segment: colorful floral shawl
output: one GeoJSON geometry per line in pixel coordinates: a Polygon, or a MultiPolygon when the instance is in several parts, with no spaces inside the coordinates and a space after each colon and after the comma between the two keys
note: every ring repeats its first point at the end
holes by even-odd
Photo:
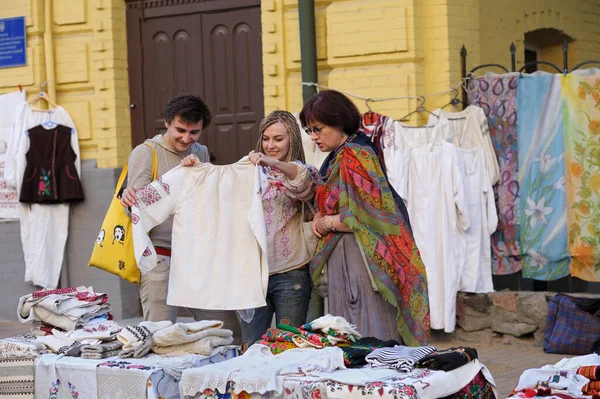
{"type": "MultiPolygon", "coordinates": [[[[423,345],[427,343],[430,321],[426,271],[411,233],[406,212],[402,212],[402,202],[397,200],[376,154],[376,149],[363,133],[351,135],[342,146],[328,156],[320,170],[324,183],[316,190],[316,204],[320,213],[324,215],[340,214],[342,222],[352,229],[358,242],[362,247],[375,283],[380,294],[390,303],[398,309],[397,323],[399,332],[405,343],[412,346],[423,345]]],[[[339,232],[327,235],[319,241],[314,257],[310,265],[313,280],[317,281],[325,264],[342,236],[339,232]]]]}

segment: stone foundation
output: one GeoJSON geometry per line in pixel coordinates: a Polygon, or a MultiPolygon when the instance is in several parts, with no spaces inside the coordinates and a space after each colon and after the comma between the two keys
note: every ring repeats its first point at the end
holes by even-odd
{"type": "MultiPolygon", "coordinates": [[[[557,294],[553,292],[503,291],[487,294],[473,294],[459,293],[457,297],[457,324],[454,338],[463,341],[484,344],[500,343],[505,344],[521,344],[543,346],[544,332],[548,308],[547,299],[557,294]]],[[[600,297],[596,294],[568,294],[573,296],[586,297],[600,297]]]]}

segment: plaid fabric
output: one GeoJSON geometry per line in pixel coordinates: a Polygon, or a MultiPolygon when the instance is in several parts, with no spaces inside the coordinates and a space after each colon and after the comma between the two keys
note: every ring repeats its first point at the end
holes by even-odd
{"type": "Polygon", "coordinates": [[[597,308],[600,308],[600,300],[592,298],[578,298],[572,297],[562,294],[558,294],[550,299],[548,305],[548,315],[545,329],[544,346],[544,352],[549,353],[580,355],[587,354],[593,352],[593,348],[600,336],[600,317],[595,316],[591,313],[597,308]]]}

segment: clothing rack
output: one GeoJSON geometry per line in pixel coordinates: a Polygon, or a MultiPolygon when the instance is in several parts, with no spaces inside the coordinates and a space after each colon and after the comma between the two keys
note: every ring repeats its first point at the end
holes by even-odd
{"type": "Polygon", "coordinates": [[[302,86],[310,86],[318,88],[316,89],[332,89],[340,92],[349,97],[365,101],[366,104],[370,111],[369,102],[378,102],[407,99],[415,99],[424,103],[426,99],[432,97],[452,92],[461,89],[465,90],[465,84],[468,80],[468,78],[463,78],[459,83],[449,89],[436,92],[425,95],[409,96],[380,97],[379,98],[371,97],[367,97],[349,92],[337,89],[314,82],[302,82],[302,86]]]}
{"type": "MultiPolygon", "coordinates": [[[[523,290],[544,291],[569,292],[593,292],[600,293],[600,284],[598,283],[584,281],[570,276],[570,275],[555,281],[542,281],[523,279],[520,271],[516,273],[507,275],[493,275],[494,286],[496,290],[508,289],[519,291],[523,290]]],[[[567,38],[565,39],[562,46],[563,58],[563,64],[562,68],[555,64],[547,61],[538,61],[525,63],[522,67],[517,70],[516,65],[516,47],[514,43],[509,46],[510,58],[510,69],[501,64],[492,63],[477,65],[467,72],[467,51],[464,44],[460,50],[461,66],[461,73],[462,79],[465,83],[462,87],[462,94],[463,104],[468,104],[468,96],[467,92],[468,82],[475,77],[474,73],[482,69],[495,68],[499,69],[506,73],[518,73],[522,74],[528,67],[536,65],[546,65],[556,69],[557,73],[561,73],[565,75],[578,69],[586,65],[595,64],[600,65],[600,60],[588,60],[578,63],[569,70],[568,61],[568,53],[569,47],[567,38]]]]}
{"type": "Polygon", "coordinates": [[[462,47],[460,51],[461,65],[461,73],[462,81],[466,83],[462,87],[462,96],[464,105],[468,103],[467,88],[468,82],[474,77],[474,73],[481,69],[494,68],[498,68],[507,73],[516,72],[522,73],[529,67],[537,65],[546,65],[556,69],[558,73],[562,73],[565,75],[578,69],[585,65],[594,64],[600,64],[600,60],[588,60],[578,63],[569,72],[568,59],[568,53],[569,47],[568,40],[565,38],[562,45],[563,59],[563,66],[562,68],[555,64],[547,61],[538,61],[525,63],[518,71],[516,68],[516,47],[513,42],[509,47],[511,68],[509,69],[503,65],[494,63],[477,65],[467,72],[467,57],[468,53],[464,45],[462,47]]]}

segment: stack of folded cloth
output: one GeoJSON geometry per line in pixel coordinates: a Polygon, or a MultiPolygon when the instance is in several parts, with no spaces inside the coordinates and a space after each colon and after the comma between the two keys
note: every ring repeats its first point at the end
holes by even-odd
{"type": "Polygon", "coordinates": [[[18,316],[21,323],[36,322],[46,323],[47,327],[58,328],[64,331],[69,332],[82,327],[89,321],[99,316],[107,315],[111,309],[107,294],[94,292],[92,287],[87,288],[82,286],[52,290],[39,290],[20,298],[18,308],[18,316]]]}
{"type": "Polygon", "coordinates": [[[111,357],[118,356],[120,352],[123,345],[120,341],[116,340],[112,340],[90,345],[91,344],[86,344],[81,346],[81,357],[85,359],[102,359],[111,357]]]}
{"type": "Polygon", "coordinates": [[[117,335],[123,328],[116,323],[103,317],[99,317],[88,322],[83,328],[68,332],[61,331],[60,329],[52,329],[49,334],[43,336],[39,336],[38,340],[48,347],[52,352],[69,356],[95,359],[99,359],[118,355],[119,350],[123,344],[116,340],[117,335]]]}
{"type": "Polygon", "coordinates": [[[123,344],[122,350],[119,354],[120,357],[125,358],[131,357],[140,358],[146,355],[150,350],[153,344],[153,333],[172,326],[172,321],[166,321],[154,322],[148,321],[144,321],[135,326],[131,325],[126,327],[117,335],[117,339],[123,344]]]}
{"type": "Polygon", "coordinates": [[[427,356],[436,351],[435,347],[428,346],[414,347],[409,347],[401,345],[397,345],[389,348],[380,348],[375,350],[366,356],[366,361],[374,368],[387,368],[397,370],[395,371],[409,372],[414,368],[416,364],[427,356]]]}
{"type": "Polygon", "coordinates": [[[205,320],[191,323],[178,323],[155,332],[152,338],[154,343],[151,348],[153,352],[160,355],[177,355],[185,353],[191,353],[209,356],[214,348],[233,344],[233,334],[231,330],[221,328],[224,322],[220,321],[205,320]]]}

